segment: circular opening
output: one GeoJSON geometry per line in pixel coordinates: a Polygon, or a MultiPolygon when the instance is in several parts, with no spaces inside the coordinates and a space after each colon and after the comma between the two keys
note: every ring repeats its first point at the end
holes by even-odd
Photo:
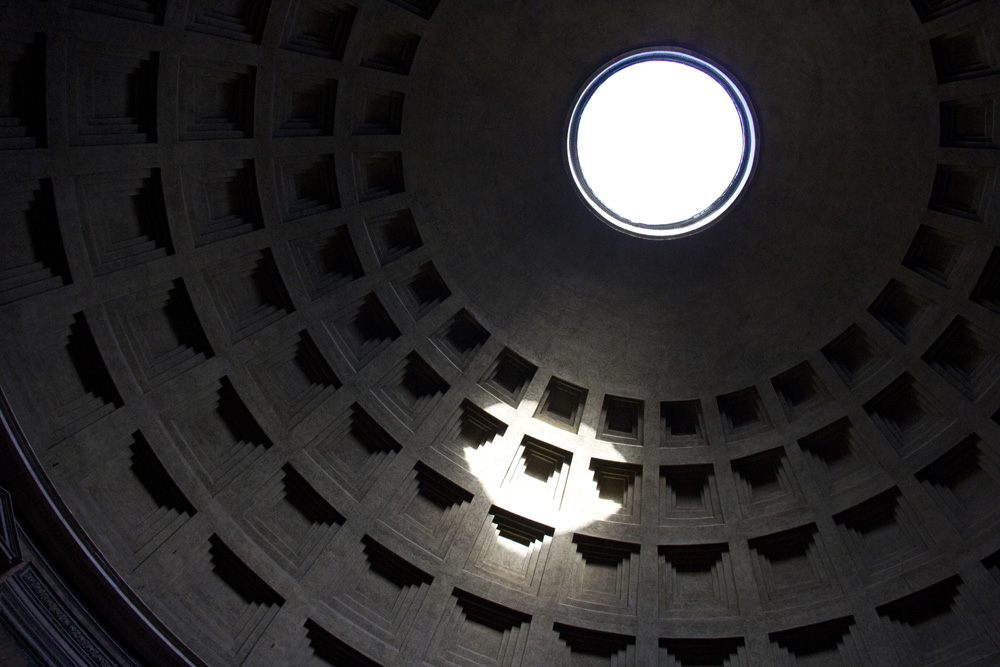
{"type": "Polygon", "coordinates": [[[756,132],[749,103],[737,84],[715,64],[682,50],[657,48],[627,53],[604,66],[588,81],[575,102],[570,120],[567,145],[570,170],[583,198],[603,220],[631,234],[655,238],[686,236],[713,223],[738,199],[752,172],[756,148],[756,132]]]}

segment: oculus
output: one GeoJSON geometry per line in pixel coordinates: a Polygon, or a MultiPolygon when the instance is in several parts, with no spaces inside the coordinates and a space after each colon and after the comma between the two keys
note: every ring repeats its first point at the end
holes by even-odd
{"type": "Polygon", "coordinates": [[[653,48],[629,52],[604,65],[589,79],[575,99],[569,119],[566,144],[569,169],[582,198],[602,220],[632,235],[659,239],[686,236],[706,228],[720,218],[738,200],[752,176],[757,149],[757,133],[752,109],[742,88],[721,67],[686,50],[675,48],[653,48]]]}

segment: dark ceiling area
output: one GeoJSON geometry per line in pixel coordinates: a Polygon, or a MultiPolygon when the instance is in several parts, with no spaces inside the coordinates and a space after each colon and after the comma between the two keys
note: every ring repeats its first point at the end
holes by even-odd
{"type": "Polygon", "coordinates": [[[587,665],[680,667],[782,665],[996,665],[1000,656],[1000,4],[984,0],[628,0],[9,0],[0,7],[0,539],[0,665],[40,665],[587,665]],[[699,234],[665,242],[634,238],[599,221],[577,193],[565,159],[565,135],[574,98],[594,71],[619,54],[655,45],[689,50],[720,64],[744,86],[756,115],[760,153],[753,177],[734,209],[699,234]]]}

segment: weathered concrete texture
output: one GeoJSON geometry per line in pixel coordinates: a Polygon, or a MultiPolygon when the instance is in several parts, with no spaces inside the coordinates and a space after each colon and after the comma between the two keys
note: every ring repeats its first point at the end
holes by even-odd
{"type": "Polygon", "coordinates": [[[202,0],[14,0],[1,6],[0,161],[0,409],[10,434],[0,452],[0,481],[14,492],[13,506],[101,618],[147,663],[276,666],[307,664],[707,664],[982,665],[1000,662],[1000,225],[997,170],[1000,165],[1000,8],[989,1],[859,0],[836,2],[645,0],[249,0],[237,4],[202,0]],[[597,221],[575,193],[562,156],[571,100],[590,73],[617,54],[655,43],[690,48],[724,65],[747,88],[758,117],[761,155],[753,181],[734,210],[701,234],[675,241],[644,242],[597,221]]]}

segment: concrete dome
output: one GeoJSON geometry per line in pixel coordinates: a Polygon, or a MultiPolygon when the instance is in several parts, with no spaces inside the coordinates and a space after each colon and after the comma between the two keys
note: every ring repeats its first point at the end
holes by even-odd
{"type": "Polygon", "coordinates": [[[5,431],[0,478],[13,500],[0,497],[0,660],[11,664],[432,665],[985,665],[1000,662],[1000,268],[997,168],[1000,163],[1000,13],[995,3],[965,0],[847,0],[835,3],[551,0],[13,0],[0,9],[4,70],[0,130],[0,383],[5,431]],[[731,213],[698,235],[667,241],[640,240],[604,225],[579,198],[564,160],[565,130],[574,97],[594,71],[617,55],[655,45],[688,49],[720,64],[745,87],[757,115],[759,154],[755,174],[731,213]]]}

